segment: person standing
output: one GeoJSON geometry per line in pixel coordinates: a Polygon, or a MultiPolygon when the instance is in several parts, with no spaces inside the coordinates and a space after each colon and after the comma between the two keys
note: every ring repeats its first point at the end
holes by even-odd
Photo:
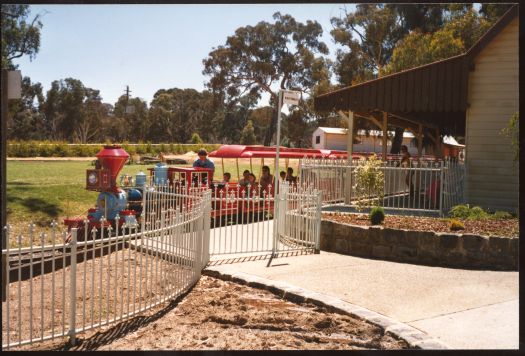
{"type": "Polygon", "coordinates": [[[407,168],[406,176],[405,177],[405,181],[408,187],[409,187],[410,195],[413,195],[414,191],[413,181],[413,177],[414,171],[410,168],[412,168],[411,156],[406,145],[402,145],[401,147],[401,151],[402,157],[400,165],[404,168],[407,168]]]}

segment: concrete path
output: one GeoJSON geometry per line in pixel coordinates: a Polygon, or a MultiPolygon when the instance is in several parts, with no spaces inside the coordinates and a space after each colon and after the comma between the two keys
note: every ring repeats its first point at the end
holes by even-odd
{"type": "Polygon", "coordinates": [[[330,295],[390,317],[414,327],[434,337],[454,349],[518,349],[519,343],[518,272],[478,271],[425,266],[368,259],[325,252],[317,255],[303,255],[274,259],[268,268],[268,260],[249,258],[242,263],[228,263],[224,259],[238,256],[214,256],[213,269],[226,272],[242,272],[273,280],[278,280],[309,290],[330,295]]]}

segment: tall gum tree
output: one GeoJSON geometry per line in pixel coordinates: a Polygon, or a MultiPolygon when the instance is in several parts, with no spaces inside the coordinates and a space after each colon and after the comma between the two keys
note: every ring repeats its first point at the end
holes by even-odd
{"type": "Polygon", "coordinates": [[[40,48],[40,31],[42,27],[42,23],[40,22],[41,14],[36,15],[29,23],[28,18],[30,10],[28,4],[2,4],[0,10],[1,32],[1,41],[2,69],[15,69],[19,66],[13,64],[12,61],[25,55],[29,56],[30,60],[34,59],[40,48]]]}
{"type": "Polygon", "coordinates": [[[309,20],[305,23],[297,22],[291,15],[283,15],[278,12],[273,15],[274,23],[262,21],[253,26],[238,27],[234,35],[228,37],[225,44],[211,50],[207,58],[203,60],[204,67],[203,74],[210,77],[207,85],[213,92],[227,93],[227,97],[234,100],[248,93],[259,96],[263,93],[270,94],[270,104],[273,108],[272,119],[265,135],[264,144],[270,146],[276,127],[278,108],[278,94],[280,89],[287,89],[300,90],[307,95],[319,80],[319,69],[324,67],[325,58],[316,54],[328,54],[328,49],[325,43],[319,40],[322,33],[322,27],[318,22],[309,20]]]}

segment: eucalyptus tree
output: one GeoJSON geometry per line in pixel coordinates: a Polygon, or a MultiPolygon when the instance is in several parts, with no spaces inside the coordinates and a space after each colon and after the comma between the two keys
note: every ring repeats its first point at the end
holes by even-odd
{"type": "Polygon", "coordinates": [[[28,21],[28,17],[30,12],[30,8],[28,4],[1,4],[0,12],[1,32],[1,43],[2,69],[16,69],[17,65],[13,65],[12,61],[25,55],[29,55],[31,61],[36,55],[40,48],[40,32],[42,25],[40,20],[41,15],[37,14],[32,20],[28,21]]]}
{"type": "Polygon", "coordinates": [[[343,48],[337,50],[334,70],[341,85],[351,85],[375,78],[382,72],[383,67],[387,65],[397,42],[406,32],[400,22],[393,8],[379,4],[357,4],[355,12],[349,12],[344,8],[341,16],[330,18],[333,27],[331,34],[335,42],[343,48]]]}
{"type": "Polygon", "coordinates": [[[46,96],[46,100],[43,106],[47,127],[51,134],[53,139],[58,139],[70,141],[77,141],[84,143],[95,140],[100,132],[101,121],[107,114],[107,107],[101,102],[100,91],[86,87],[83,84],[79,79],[67,78],[62,80],[56,80],[51,83],[51,87],[46,96]]]}
{"type": "Polygon", "coordinates": [[[269,145],[275,132],[278,109],[278,94],[280,89],[287,89],[300,90],[308,94],[319,80],[320,70],[324,67],[325,59],[317,54],[328,54],[328,49],[325,43],[319,40],[322,33],[322,27],[318,22],[309,20],[304,23],[298,22],[292,16],[278,12],[273,15],[274,23],[262,21],[253,26],[238,27],[234,35],[227,37],[225,44],[212,49],[207,58],[203,60],[204,67],[203,74],[210,78],[206,85],[216,94],[223,95],[225,99],[234,101],[240,97],[247,94],[258,97],[265,93],[270,95],[270,104],[273,108],[272,118],[265,135],[264,144],[269,145]]]}

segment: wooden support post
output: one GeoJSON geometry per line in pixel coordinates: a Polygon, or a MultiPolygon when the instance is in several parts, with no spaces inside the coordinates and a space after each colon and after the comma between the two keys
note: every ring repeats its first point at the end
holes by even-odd
{"type": "Polygon", "coordinates": [[[418,156],[421,161],[422,156],[423,142],[422,143],[423,138],[422,129],[422,124],[419,124],[418,127],[418,139],[417,137],[418,143],[418,156]]]}
{"type": "Polygon", "coordinates": [[[239,162],[238,163],[239,159],[237,157],[236,161],[236,165],[238,178],[239,177],[240,177],[239,162]]]}
{"type": "Polygon", "coordinates": [[[382,148],[382,160],[385,161],[386,161],[387,155],[387,117],[388,113],[387,112],[383,112],[383,118],[382,129],[383,133],[382,140],[383,147],[382,148]]]}
{"type": "Polygon", "coordinates": [[[349,205],[351,204],[352,190],[352,166],[353,144],[353,139],[354,117],[354,113],[350,110],[347,118],[348,120],[347,150],[347,154],[348,167],[346,171],[346,183],[344,188],[345,194],[345,204],[349,205]]]}
{"type": "Polygon", "coordinates": [[[250,172],[253,173],[252,156],[251,158],[250,156],[250,172]]]}
{"type": "Polygon", "coordinates": [[[222,173],[224,177],[225,169],[224,162],[224,158],[221,158],[222,172],[222,173]]]}

